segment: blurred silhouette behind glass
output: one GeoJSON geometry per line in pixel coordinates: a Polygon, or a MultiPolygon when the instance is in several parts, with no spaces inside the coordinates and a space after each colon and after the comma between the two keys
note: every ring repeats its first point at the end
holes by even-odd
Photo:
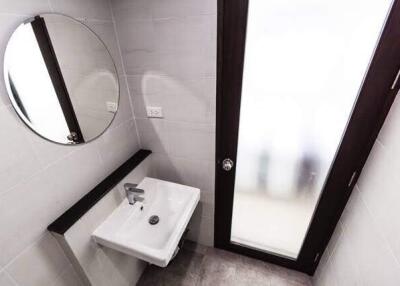
{"type": "Polygon", "coordinates": [[[324,0],[319,1],[309,0],[300,1],[250,0],[249,4],[240,116],[231,237],[232,242],[294,258],[298,255],[325,181],[339,145],[357,95],[391,3],[389,0],[375,1],[345,0],[332,1],[324,0]]]}

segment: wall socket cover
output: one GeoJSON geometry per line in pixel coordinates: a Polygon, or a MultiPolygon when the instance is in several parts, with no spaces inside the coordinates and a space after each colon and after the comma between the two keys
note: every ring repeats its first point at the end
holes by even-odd
{"type": "Polygon", "coordinates": [[[146,109],[148,118],[162,118],[163,116],[162,111],[162,107],[147,106],[146,109]]]}
{"type": "Polygon", "coordinates": [[[112,113],[116,113],[118,108],[118,104],[115,102],[107,101],[106,103],[107,111],[112,113]]]}

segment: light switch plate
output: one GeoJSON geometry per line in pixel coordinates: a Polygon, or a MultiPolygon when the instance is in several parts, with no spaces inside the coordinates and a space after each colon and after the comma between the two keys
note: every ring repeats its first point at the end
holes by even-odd
{"type": "Polygon", "coordinates": [[[161,118],[163,117],[162,112],[162,107],[147,106],[146,109],[148,118],[161,118]]]}

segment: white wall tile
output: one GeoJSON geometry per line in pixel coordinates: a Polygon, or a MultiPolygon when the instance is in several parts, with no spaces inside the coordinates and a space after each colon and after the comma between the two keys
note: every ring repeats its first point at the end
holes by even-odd
{"type": "Polygon", "coordinates": [[[137,151],[138,151],[139,147],[138,139],[136,135],[135,122],[132,120],[126,122],[115,128],[107,130],[103,135],[99,138],[98,143],[101,156],[105,165],[112,170],[114,170],[118,167],[137,151]]]}
{"type": "Polygon", "coordinates": [[[119,20],[121,19],[140,20],[152,20],[152,9],[153,5],[152,4],[153,0],[137,0],[133,1],[129,0],[112,0],[113,11],[114,13],[114,17],[119,20]]]}
{"type": "Polygon", "coordinates": [[[335,279],[339,285],[346,285],[346,283],[352,285],[360,285],[360,275],[359,268],[357,264],[357,259],[354,255],[354,253],[352,250],[352,245],[348,239],[347,241],[347,230],[344,230],[342,236],[340,236],[337,242],[337,249],[327,263],[330,263],[334,274],[332,279],[335,279]]]}
{"type": "Polygon", "coordinates": [[[0,3],[0,13],[20,14],[31,15],[42,13],[49,12],[51,11],[50,6],[48,0],[17,0],[13,1],[1,0],[0,3]]]}
{"type": "Polygon", "coordinates": [[[189,123],[185,122],[174,122],[166,121],[170,145],[171,145],[170,154],[174,156],[212,161],[215,155],[215,128],[213,125],[189,123]]]}
{"type": "MultiPolygon", "coordinates": [[[[400,282],[400,276],[399,274],[400,268],[393,255],[389,247],[378,230],[372,217],[361,198],[359,191],[356,188],[348,205],[346,211],[346,216],[343,221],[344,234],[342,244],[339,244],[337,249],[339,250],[341,245],[346,243],[350,254],[358,273],[360,285],[398,285],[400,282]]],[[[338,268],[344,267],[344,264],[339,264],[338,268]]]]}
{"type": "Polygon", "coordinates": [[[209,17],[200,16],[198,17],[172,18],[158,19],[154,19],[154,31],[155,39],[157,39],[154,44],[155,51],[162,53],[173,52],[195,52],[199,57],[201,52],[205,47],[205,42],[210,39],[209,36],[210,32],[209,17]]]}
{"type": "Polygon", "coordinates": [[[180,79],[186,79],[190,78],[194,79],[199,78],[206,76],[206,67],[207,62],[205,58],[200,54],[195,51],[189,51],[183,52],[173,51],[175,52],[158,53],[159,61],[159,70],[167,76],[170,77],[180,79]]]}
{"type": "Polygon", "coordinates": [[[34,152],[43,168],[47,167],[51,164],[57,161],[62,159],[68,155],[75,151],[80,147],[76,146],[65,146],[60,144],[56,144],[45,139],[30,131],[31,130],[26,130],[25,134],[29,142],[32,147],[34,152]]]}
{"type": "Polygon", "coordinates": [[[73,265],[68,265],[63,271],[59,277],[57,278],[52,286],[81,286],[83,285],[72,266],[73,265]]]}
{"type": "Polygon", "coordinates": [[[316,284],[321,285],[328,285],[327,281],[329,278],[332,282],[332,285],[336,286],[340,286],[337,284],[337,280],[336,276],[334,277],[328,277],[327,273],[333,271],[332,266],[331,259],[330,261],[332,254],[333,254],[336,247],[337,243],[341,236],[343,232],[341,224],[341,222],[339,221],[336,228],[334,233],[319,263],[319,265],[313,278],[314,278],[316,284]]]}
{"type": "Polygon", "coordinates": [[[133,99],[134,110],[136,118],[146,118],[146,106],[161,106],[163,109],[163,118],[166,120],[215,124],[215,93],[216,85],[215,78],[183,79],[179,79],[160,74],[151,73],[141,76],[127,76],[128,83],[133,99]]]}
{"type": "Polygon", "coordinates": [[[174,18],[154,19],[154,31],[157,41],[154,42],[155,51],[162,53],[172,53],[174,52],[191,53],[195,54],[197,58],[201,58],[204,60],[214,60],[215,58],[208,59],[203,57],[205,50],[210,54],[212,50],[216,55],[215,42],[216,44],[216,19],[215,15],[208,15],[206,16],[195,16],[180,18],[174,18]]]}
{"type": "Polygon", "coordinates": [[[400,180],[397,174],[400,154],[400,131],[398,122],[400,118],[399,102],[397,97],[365,165],[351,197],[341,218],[341,223],[343,230],[340,235],[336,235],[341,230],[336,229],[335,234],[323,256],[314,279],[314,285],[320,286],[329,285],[335,281],[336,285],[400,285],[400,235],[398,219],[400,212],[398,205],[400,198],[398,190],[400,184],[400,180]]]}
{"type": "Polygon", "coordinates": [[[154,0],[153,9],[153,17],[157,19],[158,18],[184,17],[191,16],[203,15],[208,14],[216,14],[217,2],[214,0],[205,0],[201,1],[191,0],[174,0],[168,1],[158,0],[154,0]]]}
{"type": "Polygon", "coordinates": [[[1,273],[0,271],[0,286],[17,286],[11,278],[6,272],[2,271],[1,273]]]}
{"type": "Polygon", "coordinates": [[[105,281],[102,273],[98,273],[98,269],[102,269],[102,265],[97,256],[99,251],[97,248],[95,243],[91,240],[90,236],[94,229],[86,224],[86,219],[83,217],[77,222],[64,234],[66,243],[71,249],[73,254],[76,260],[80,264],[75,267],[81,267],[83,270],[83,275],[85,275],[92,285],[105,285],[105,281]]]}
{"type": "Polygon", "coordinates": [[[391,155],[389,150],[377,142],[374,147],[359,182],[360,189],[363,198],[379,228],[382,233],[387,239],[394,253],[400,262],[400,222],[396,218],[399,214],[398,203],[400,200],[400,194],[398,190],[400,186],[400,179],[397,174],[397,169],[387,164],[391,155]],[[380,195],[376,195],[378,191],[380,195]]]}
{"type": "Polygon", "coordinates": [[[332,265],[331,261],[327,261],[327,262],[323,267],[319,268],[319,272],[316,273],[313,278],[313,285],[323,285],[336,286],[340,286],[337,282],[337,280],[335,276],[330,276],[329,273],[333,273],[332,265]]]}
{"type": "Polygon", "coordinates": [[[135,258],[109,248],[102,248],[103,251],[99,252],[99,257],[101,262],[103,266],[104,272],[105,277],[107,277],[109,282],[105,285],[115,285],[128,286],[135,285],[139,279],[144,270],[147,265],[145,262],[135,258]]]}
{"type": "Polygon", "coordinates": [[[214,242],[214,226],[213,219],[199,216],[195,213],[190,221],[188,226],[189,230],[188,235],[188,239],[199,243],[208,246],[213,246],[214,242]]]}
{"type": "Polygon", "coordinates": [[[214,201],[215,195],[213,191],[202,190],[201,193],[200,203],[202,210],[202,217],[206,217],[212,220],[213,220],[214,216],[214,207],[215,199],[214,201]]]}
{"type": "Polygon", "coordinates": [[[121,51],[123,55],[130,52],[135,51],[148,51],[150,52],[154,50],[154,43],[156,39],[154,34],[153,21],[146,20],[140,21],[133,21],[129,19],[116,19],[116,24],[119,40],[121,47],[121,51]]]}
{"type": "Polygon", "coordinates": [[[159,70],[160,62],[160,56],[151,51],[143,50],[134,50],[132,51],[128,51],[122,52],[122,55],[126,73],[128,75],[140,75],[148,73],[159,70]]]}
{"type": "Polygon", "coordinates": [[[106,0],[49,0],[54,12],[57,12],[69,15],[76,18],[87,19],[107,20],[110,21],[112,20],[110,7],[109,6],[109,2],[106,0]]]}
{"type": "Polygon", "coordinates": [[[16,185],[23,180],[33,175],[36,171],[39,162],[32,148],[29,144],[26,144],[26,138],[24,134],[25,132],[29,132],[26,127],[20,123],[12,107],[7,106],[0,108],[0,136],[2,139],[2,148],[0,148],[0,156],[2,163],[0,166],[0,194],[8,190],[16,185]]]}
{"type": "Polygon", "coordinates": [[[7,267],[7,271],[19,285],[30,286],[35,286],[50,285],[57,279],[58,273],[60,273],[70,264],[62,251],[57,244],[56,241],[48,232],[42,239],[30,247],[15,259],[11,265],[7,267]]]}
{"type": "Polygon", "coordinates": [[[117,113],[111,125],[111,128],[114,128],[127,121],[133,119],[133,114],[127,86],[125,78],[125,76],[121,75],[119,77],[119,81],[120,95],[118,109],[117,113]]]}
{"type": "Polygon", "coordinates": [[[131,100],[133,107],[132,107],[134,112],[135,118],[146,118],[147,116],[145,107],[146,105],[153,106],[157,106],[158,102],[153,98],[156,97],[146,91],[150,85],[145,83],[147,82],[144,75],[135,75],[126,77],[129,91],[130,92],[131,100]]]}
{"type": "Polygon", "coordinates": [[[0,226],[2,230],[2,234],[0,237],[0,247],[2,250],[2,254],[0,257],[0,266],[4,266],[8,262],[25,248],[29,246],[33,241],[43,234],[46,227],[51,221],[51,219],[55,218],[53,189],[54,185],[49,177],[42,173],[23,184],[21,184],[3,194],[0,198],[0,226]]]}
{"type": "Polygon", "coordinates": [[[52,203],[60,204],[60,209],[65,209],[69,207],[104,179],[111,171],[107,165],[103,164],[97,151],[94,143],[88,143],[87,145],[79,149],[50,167],[44,174],[50,177],[50,180],[56,189],[51,191],[59,197],[52,203]],[[66,192],[69,194],[68,198],[64,198],[66,192]],[[56,178],[63,178],[63,180],[59,180],[56,178]]]}
{"type": "Polygon", "coordinates": [[[199,188],[203,191],[213,192],[214,187],[214,183],[213,168],[213,162],[202,160],[182,158],[163,154],[155,154],[152,156],[153,166],[152,164],[153,171],[156,177],[162,179],[199,188]]]}
{"type": "Polygon", "coordinates": [[[114,26],[113,22],[96,21],[92,20],[87,20],[82,23],[87,25],[94,33],[98,35],[100,39],[104,42],[114,61],[118,74],[123,74],[123,70],[122,66],[121,57],[117,43],[116,35],[114,31],[114,26]]]}
{"type": "Polygon", "coordinates": [[[107,171],[102,165],[96,149],[85,147],[56,163],[28,181],[8,191],[0,197],[0,226],[3,231],[0,237],[0,248],[4,250],[0,258],[0,265],[4,265],[43,234],[47,226],[63,212],[89,191],[105,177],[107,171]]]}
{"type": "Polygon", "coordinates": [[[167,154],[169,149],[168,144],[168,136],[167,131],[165,127],[165,121],[158,119],[137,118],[136,121],[138,127],[138,131],[140,135],[141,148],[150,150],[155,153],[167,154]]]}

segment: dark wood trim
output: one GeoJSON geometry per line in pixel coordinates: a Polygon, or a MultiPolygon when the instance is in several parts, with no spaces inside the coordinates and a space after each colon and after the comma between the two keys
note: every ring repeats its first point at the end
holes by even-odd
{"type": "Polygon", "coordinates": [[[215,238],[215,246],[221,248],[257,258],[310,274],[314,273],[321,257],[330,239],[375,141],[399,89],[398,83],[392,91],[391,87],[400,67],[400,0],[395,0],[380,39],[364,81],[345,133],[326,182],[319,202],[316,209],[301,251],[297,260],[282,257],[233,244],[230,240],[231,221],[233,201],[234,177],[235,167],[229,174],[221,169],[221,161],[228,157],[236,161],[242,78],[246,29],[248,0],[218,0],[218,48],[216,150],[215,238]],[[356,174],[349,187],[348,184],[355,171],[356,174]]]}
{"type": "Polygon", "coordinates": [[[36,16],[32,22],[30,22],[36,38],[39,47],[45,63],[55,91],[65,118],[67,125],[71,133],[74,132],[75,134],[73,142],[76,143],[81,143],[85,142],[77,117],[64,80],[51,39],[46,26],[45,20],[41,16],[36,16]]]}
{"type": "Polygon", "coordinates": [[[305,240],[303,247],[313,249],[310,253],[303,252],[301,258],[307,261],[312,261],[314,257],[312,253],[320,253],[318,259],[312,264],[308,264],[307,272],[314,274],[323,253],[326,248],[348,200],[367,160],[370,152],[383,125],[392,104],[399,90],[399,83],[392,91],[391,87],[400,68],[400,1],[395,0],[391,10],[369,68],[360,91],[359,96],[340,146],[333,166],[328,177],[323,194],[315,211],[314,218],[310,226],[310,230],[305,240]],[[354,171],[356,173],[351,185],[347,186],[354,171]]]}
{"type": "Polygon", "coordinates": [[[221,161],[225,158],[230,158],[236,163],[236,153],[238,137],[238,126],[240,110],[241,91],[242,81],[242,73],[234,72],[233,71],[243,70],[246,32],[247,18],[248,0],[218,0],[218,50],[217,61],[218,65],[217,72],[217,97],[216,140],[216,160],[215,205],[216,207],[214,220],[215,234],[214,242],[215,246],[221,248],[227,247],[230,243],[231,217],[233,205],[233,192],[235,177],[230,174],[235,172],[235,165],[229,174],[221,169],[221,161]],[[227,26],[231,27],[228,30],[223,28],[227,26]],[[225,6],[226,2],[230,4],[225,6]],[[228,49],[225,47],[233,47],[228,49]],[[231,128],[223,128],[227,126],[231,128]]]}
{"type": "Polygon", "coordinates": [[[148,150],[140,150],[113,172],[82,198],[52,223],[48,226],[48,230],[62,235],[77,221],[110,191],[127,175],[149,156],[152,152],[148,150]]]}

